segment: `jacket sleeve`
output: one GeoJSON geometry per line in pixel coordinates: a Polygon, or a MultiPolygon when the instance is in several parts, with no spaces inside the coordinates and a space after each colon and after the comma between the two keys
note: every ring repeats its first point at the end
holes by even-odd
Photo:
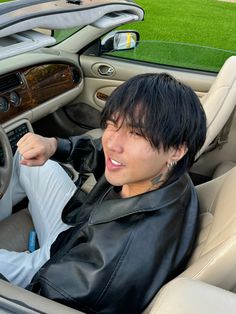
{"type": "Polygon", "coordinates": [[[58,144],[57,149],[55,153],[51,158],[59,162],[69,163],[80,173],[93,173],[97,179],[104,173],[104,156],[102,148],[101,138],[95,139],[89,136],[85,136],[76,136],[70,137],[67,139],[57,138],[58,144]]]}

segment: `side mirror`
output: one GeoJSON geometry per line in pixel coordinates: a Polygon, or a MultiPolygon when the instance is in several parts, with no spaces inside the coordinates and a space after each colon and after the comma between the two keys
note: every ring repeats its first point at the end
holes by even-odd
{"type": "Polygon", "coordinates": [[[109,33],[102,39],[101,44],[101,51],[102,53],[114,51],[128,50],[136,48],[140,37],[138,32],[134,31],[117,31],[115,32],[111,32],[109,33]]]}

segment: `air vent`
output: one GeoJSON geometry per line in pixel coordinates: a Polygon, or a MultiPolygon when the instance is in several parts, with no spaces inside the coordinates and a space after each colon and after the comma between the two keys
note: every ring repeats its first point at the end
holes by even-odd
{"type": "Polygon", "coordinates": [[[80,73],[78,69],[73,68],[72,72],[73,78],[74,83],[80,83],[82,78],[80,73]]]}
{"type": "Polygon", "coordinates": [[[19,73],[14,73],[1,77],[0,78],[0,92],[5,92],[17,87],[23,83],[19,73]]]}

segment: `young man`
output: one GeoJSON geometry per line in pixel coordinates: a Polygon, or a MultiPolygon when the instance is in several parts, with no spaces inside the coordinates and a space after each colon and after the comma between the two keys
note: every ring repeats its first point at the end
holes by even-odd
{"type": "Polygon", "coordinates": [[[94,140],[87,136],[72,137],[68,140],[42,137],[34,134],[26,134],[18,143],[18,153],[15,158],[14,174],[9,188],[0,205],[10,213],[12,206],[26,195],[29,200],[29,208],[37,232],[40,248],[30,254],[25,252],[19,253],[0,250],[0,271],[8,280],[49,298],[88,313],[140,313],[145,308],[162,285],[183,270],[192,250],[197,231],[198,211],[198,203],[196,193],[187,171],[194,161],[195,155],[204,142],[206,133],[206,121],[204,112],[197,97],[190,88],[180,83],[167,74],[145,74],[134,77],[118,87],[110,97],[102,113],[101,126],[105,130],[101,139],[94,140]],[[81,173],[93,171],[98,181],[92,191],[85,197],[58,164],[47,159],[51,158],[70,163],[81,173]]]}

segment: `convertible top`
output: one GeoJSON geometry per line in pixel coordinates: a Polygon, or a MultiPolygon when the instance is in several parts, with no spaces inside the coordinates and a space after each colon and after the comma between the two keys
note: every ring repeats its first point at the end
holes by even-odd
{"type": "Polygon", "coordinates": [[[98,22],[96,26],[101,27],[109,27],[108,20],[113,20],[116,15],[124,17],[117,23],[118,25],[133,20],[143,20],[143,10],[137,5],[132,2],[123,0],[73,0],[69,1],[63,0],[17,0],[9,2],[0,4],[0,37],[3,37],[20,32],[37,28],[56,29],[62,29],[74,27],[78,27],[98,22]],[[105,23],[99,23],[106,16],[105,23]],[[126,19],[124,19],[125,14],[126,19]]]}
{"type": "Polygon", "coordinates": [[[127,0],[37,0],[17,0],[0,4],[0,59],[2,59],[39,48],[53,45],[57,42],[54,37],[46,35],[36,31],[37,28],[50,29],[64,29],[74,27],[81,27],[89,24],[101,28],[106,28],[115,27],[132,21],[143,20],[144,11],[137,5],[127,0]]]}

